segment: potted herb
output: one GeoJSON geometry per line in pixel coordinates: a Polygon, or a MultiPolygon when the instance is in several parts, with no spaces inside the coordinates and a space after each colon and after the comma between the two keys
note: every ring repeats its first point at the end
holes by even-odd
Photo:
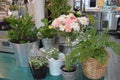
{"type": "Polygon", "coordinates": [[[42,79],[46,77],[47,73],[47,64],[48,62],[46,58],[45,57],[37,56],[33,56],[35,57],[31,57],[29,60],[30,66],[32,73],[32,74],[35,79],[42,79]]]}
{"type": "Polygon", "coordinates": [[[38,31],[34,24],[33,20],[32,22],[32,17],[28,15],[30,14],[26,13],[25,15],[19,18],[15,17],[16,16],[11,16],[11,17],[4,19],[8,22],[9,22],[12,29],[8,31],[9,42],[10,40],[11,44],[11,47],[12,45],[15,54],[18,60],[18,64],[23,67],[28,67],[28,57],[27,55],[32,44],[40,43],[39,42],[37,38],[37,31],[38,31]]]}
{"type": "Polygon", "coordinates": [[[56,33],[55,29],[52,28],[49,24],[49,23],[48,19],[44,18],[41,20],[44,24],[44,26],[41,26],[38,31],[38,38],[41,39],[42,39],[43,47],[45,50],[52,49],[54,45],[54,37],[56,33]]]}
{"type": "Polygon", "coordinates": [[[92,26],[88,26],[90,27],[86,28],[85,33],[84,31],[83,37],[76,46],[76,47],[71,53],[71,55],[75,55],[77,54],[79,61],[83,62],[82,63],[82,66],[83,72],[85,76],[91,79],[99,79],[104,76],[108,62],[109,57],[109,53],[106,50],[107,47],[109,47],[113,49],[119,56],[120,54],[120,45],[117,45],[116,43],[109,41],[109,37],[108,30],[104,30],[100,32],[97,32],[96,28],[92,26]]]}
{"type": "Polygon", "coordinates": [[[46,51],[47,55],[48,62],[50,74],[54,76],[57,76],[61,74],[61,72],[60,68],[63,64],[63,62],[64,54],[60,52],[57,48],[53,48],[53,49],[46,51]]]}
{"type": "Polygon", "coordinates": [[[77,76],[77,63],[79,62],[77,56],[78,55],[73,55],[70,53],[71,54],[66,54],[65,57],[65,64],[61,66],[61,69],[63,77],[65,80],[76,80],[77,76]]]}

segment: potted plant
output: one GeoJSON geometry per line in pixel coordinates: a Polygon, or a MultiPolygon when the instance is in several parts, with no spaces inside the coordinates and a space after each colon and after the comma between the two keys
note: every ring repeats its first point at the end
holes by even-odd
{"type": "Polygon", "coordinates": [[[44,26],[41,26],[38,31],[38,38],[41,39],[42,37],[43,48],[46,50],[52,49],[54,46],[54,37],[56,33],[55,29],[52,28],[49,24],[49,23],[48,19],[44,18],[41,20],[44,24],[44,26]]]}
{"type": "Polygon", "coordinates": [[[83,37],[76,46],[76,47],[71,53],[71,55],[77,55],[79,60],[80,62],[81,60],[83,72],[85,76],[91,79],[99,79],[103,77],[105,73],[108,62],[109,57],[109,53],[106,50],[107,47],[109,47],[113,49],[119,56],[120,54],[120,45],[115,44],[117,43],[111,42],[109,41],[109,37],[108,30],[104,30],[100,32],[98,32],[96,28],[92,26],[88,26],[90,27],[87,27],[83,35],[83,37]]]}
{"type": "Polygon", "coordinates": [[[64,62],[66,63],[61,66],[62,75],[65,80],[76,80],[78,76],[77,72],[78,74],[78,69],[77,64],[79,63],[78,56],[76,55],[74,55],[70,53],[71,54],[66,54],[65,57],[65,61],[64,62]]]}
{"type": "Polygon", "coordinates": [[[35,80],[36,79],[42,79],[46,77],[47,73],[47,64],[48,62],[46,58],[41,56],[36,56],[32,57],[29,59],[30,67],[32,74],[35,80]]]}
{"type": "Polygon", "coordinates": [[[46,51],[47,55],[48,56],[46,56],[48,60],[49,70],[51,75],[55,76],[59,76],[61,73],[61,69],[60,68],[63,64],[64,54],[60,52],[57,48],[53,48],[53,49],[46,51]]]}
{"type": "Polygon", "coordinates": [[[26,13],[25,15],[19,18],[15,17],[16,16],[12,16],[10,17],[5,19],[6,21],[10,23],[10,25],[12,28],[12,29],[8,31],[8,33],[9,41],[10,41],[13,48],[15,54],[17,58],[18,64],[23,67],[27,67],[29,66],[28,63],[28,59],[27,55],[32,44],[40,43],[39,42],[37,38],[37,31],[38,31],[34,24],[33,20],[32,22],[32,17],[28,15],[30,14],[26,13]]]}
{"type": "Polygon", "coordinates": [[[62,14],[64,15],[61,15],[53,20],[52,24],[51,24],[54,29],[56,29],[57,33],[58,38],[59,37],[63,36],[61,37],[64,37],[64,41],[63,39],[62,44],[64,48],[62,52],[66,53],[64,54],[70,53],[71,49],[72,51],[72,47],[74,44],[75,41],[76,43],[77,38],[79,41],[78,37],[79,39],[78,35],[79,37],[83,32],[86,27],[89,23],[89,19],[85,16],[76,17],[73,13],[69,13],[68,15],[62,14]]]}

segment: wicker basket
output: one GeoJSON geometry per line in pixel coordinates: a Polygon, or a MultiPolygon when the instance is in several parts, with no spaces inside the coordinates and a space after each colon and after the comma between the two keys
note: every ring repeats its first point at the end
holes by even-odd
{"type": "Polygon", "coordinates": [[[99,61],[93,58],[91,58],[83,62],[82,65],[83,72],[86,77],[90,79],[99,79],[103,77],[105,73],[106,69],[106,68],[108,64],[109,55],[108,55],[106,63],[104,65],[100,65],[99,61]]]}

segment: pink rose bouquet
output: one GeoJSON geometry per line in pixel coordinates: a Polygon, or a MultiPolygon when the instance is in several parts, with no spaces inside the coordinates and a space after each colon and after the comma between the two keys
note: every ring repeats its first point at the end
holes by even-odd
{"type": "Polygon", "coordinates": [[[83,34],[83,32],[87,25],[88,27],[89,23],[89,20],[86,16],[80,17],[73,16],[75,15],[71,13],[68,15],[64,15],[64,14],[53,20],[52,24],[53,28],[54,28],[58,31],[58,35],[65,36],[63,37],[68,37],[72,40],[76,39],[76,37],[80,35],[82,32],[83,34]]]}

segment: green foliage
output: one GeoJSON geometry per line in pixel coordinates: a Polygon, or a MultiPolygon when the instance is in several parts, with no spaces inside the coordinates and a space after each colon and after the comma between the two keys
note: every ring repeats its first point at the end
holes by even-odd
{"type": "Polygon", "coordinates": [[[87,14],[85,15],[89,18],[90,24],[88,25],[94,26],[96,22],[96,21],[93,15],[89,14],[87,14]]]}
{"type": "Polygon", "coordinates": [[[41,26],[38,31],[39,32],[38,37],[38,38],[42,39],[40,38],[52,38],[56,33],[55,29],[53,29],[50,25],[49,27],[49,23],[48,19],[44,18],[41,20],[45,25],[46,26],[41,26]]]}
{"type": "Polygon", "coordinates": [[[48,4],[47,7],[51,14],[50,13],[50,17],[52,20],[58,17],[62,14],[67,14],[69,11],[71,7],[67,4],[67,2],[68,0],[48,0],[48,4]]]}
{"type": "Polygon", "coordinates": [[[19,5],[10,5],[9,9],[12,11],[17,10],[19,9],[19,5]]]}
{"type": "MultiPolygon", "coordinates": [[[[85,31],[85,34],[84,33],[81,33],[81,34],[78,33],[78,34],[75,32],[75,33],[69,34],[72,38],[71,38],[71,42],[72,40],[76,39],[77,36],[78,39],[80,39],[80,42],[78,42],[79,44],[76,45],[75,46],[71,46],[73,50],[71,52],[70,54],[65,55],[65,69],[69,71],[72,69],[71,66],[75,65],[80,62],[81,60],[80,60],[81,58],[85,59],[86,57],[85,57],[87,54],[83,58],[80,53],[81,53],[81,51],[83,51],[84,52],[84,48],[83,48],[80,50],[79,46],[81,46],[81,44],[80,43],[81,41],[84,41],[84,40],[86,37],[85,37],[87,34],[89,34],[89,32],[87,32],[87,30],[84,30],[85,31]],[[77,35],[74,35],[74,34],[77,34],[77,35]],[[86,33],[87,32],[87,33],[86,33]],[[83,49],[83,50],[82,50],[83,49]]],[[[88,14],[86,16],[89,18],[91,24],[90,25],[93,26],[95,24],[95,19],[94,19],[94,16],[88,14]]],[[[81,12],[73,12],[76,16],[81,16],[82,13],[81,12]]],[[[94,32],[90,30],[90,32],[94,32]]],[[[82,45],[85,46],[82,44],[82,45]]],[[[89,29],[88,29],[89,30],[89,29]]],[[[89,43],[88,44],[89,44],[89,43]]],[[[89,48],[88,48],[89,49],[89,48]]],[[[87,49],[86,49],[87,50],[87,49]]],[[[89,52],[89,51],[88,52],[89,52]]]]}
{"type": "Polygon", "coordinates": [[[108,30],[103,30],[103,31],[98,33],[96,29],[94,28],[96,27],[88,27],[85,32],[83,36],[84,36],[79,42],[76,46],[76,48],[71,52],[70,56],[72,56],[77,55],[79,60],[77,61],[82,61],[86,60],[90,58],[94,58],[98,60],[98,62],[99,60],[101,64],[105,64],[106,62],[106,60],[107,56],[108,56],[106,51],[105,48],[109,47],[113,49],[116,53],[120,55],[120,45],[115,44],[117,43],[111,42],[109,41],[109,37],[108,30]]]}
{"type": "Polygon", "coordinates": [[[32,17],[28,15],[30,14],[26,13],[25,15],[20,18],[14,17],[16,16],[12,16],[10,17],[5,19],[5,21],[9,22],[11,27],[13,28],[9,31],[8,30],[8,35],[10,39],[11,42],[17,43],[21,43],[32,42],[32,41],[37,39],[36,36],[36,35],[38,31],[35,26],[33,20],[32,22],[32,17]],[[31,39],[34,38],[36,39],[31,39]]]}
{"type": "MultiPolygon", "coordinates": [[[[66,54],[65,57],[65,70],[67,71],[71,71],[72,70],[72,66],[77,64],[79,62],[79,58],[78,57],[80,56],[75,53],[76,52],[78,51],[74,51],[74,54],[72,51],[70,54],[66,54]]],[[[74,48],[74,47],[73,46],[73,48],[74,48]]]]}
{"type": "Polygon", "coordinates": [[[76,17],[80,17],[82,14],[82,12],[80,11],[72,11],[69,13],[73,13],[76,17]]]}
{"type": "Polygon", "coordinates": [[[53,48],[52,50],[48,50],[47,52],[48,58],[52,58],[56,60],[58,59],[58,54],[59,56],[60,52],[57,48],[53,48]]]}
{"type": "Polygon", "coordinates": [[[46,58],[45,57],[37,56],[35,57],[33,57],[29,59],[31,65],[35,67],[37,69],[41,67],[42,66],[46,66],[48,62],[46,58]]]}
{"type": "Polygon", "coordinates": [[[0,0],[2,2],[7,2],[7,0],[0,0]]]}

